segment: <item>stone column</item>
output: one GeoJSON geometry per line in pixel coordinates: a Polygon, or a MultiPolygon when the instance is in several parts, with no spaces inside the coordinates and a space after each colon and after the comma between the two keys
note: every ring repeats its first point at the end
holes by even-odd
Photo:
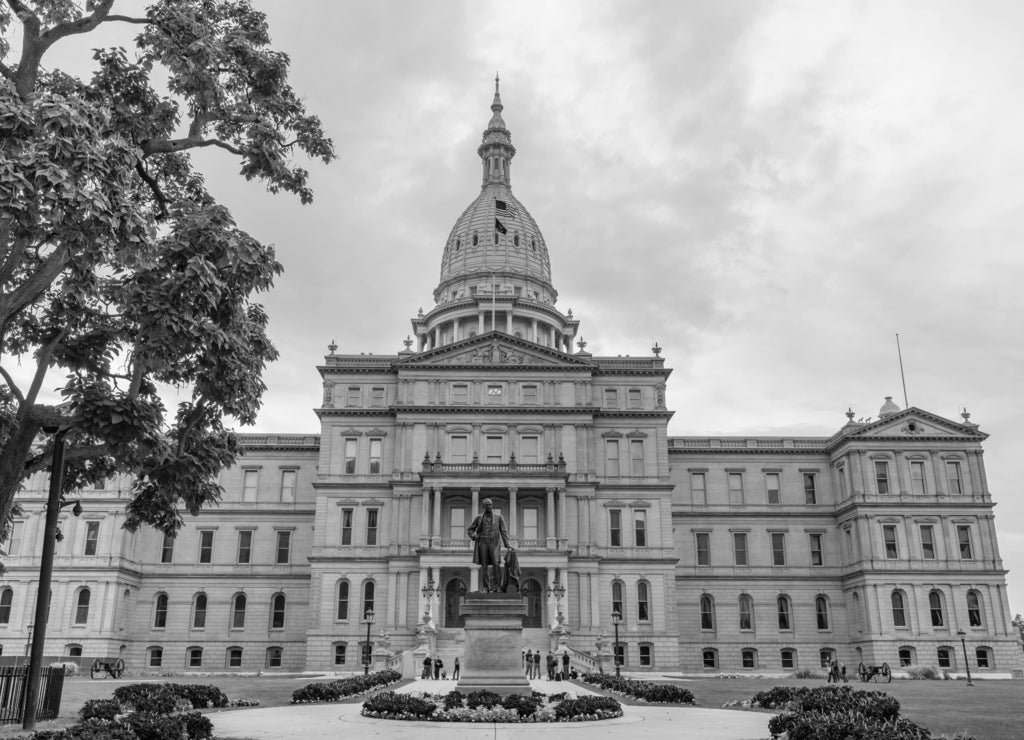
{"type": "Polygon", "coordinates": [[[557,612],[555,599],[551,590],[555,584],[555,568],[549,567],[547,569],[546,586],[545,593],[547,597],[547,603],[550,628],[557,626],[557,612]]]}
{"type": "Polygon", "coordinates": [[[509,534],[511,539],[518,540],[517,517],[517,487],[512,486],[508,488],[509,496],[509,534]]]}
{"type": "Polygon", "coordinates": [[[505,312],[506,316],[506,333],[512,335],[512,313],[511,308],[505,312]]]}
{"type": "Polygon", "coordinates": [[[441,515],[442,489],[439,487],[434,487],[434,502],[432,534],[433,541],[439,541],[441,538],[441,515]]]}
{"type": "Polygon", "coordinates": [[[471,512],[470,516],[471,520],[479,515],[479,503],[480,487],[473,487],[471,490],[471,512]]]}
{"type": "MultiPolygon", "coordinates": [[[[894,450],[894,463],[897,487],[897,492],[903,494],[908,492],[907,479],[905,478],[904,467],[905,462],[903,458],[903,454],[901,450],[894,450]]],[[[909,476],[909,468],[905,473],[909,476]]]]}
{"type": "Polygon", "coordinates": [[[478,334],[483,334],[485,331],[485,324],[484,313],[482,310],[478,310],[478,334]]]}
{"type": "Polygon", "coordinates": [[[600,586],[594,573],[588,573],[588,580],[589,583],[588,588],[590,596],[590,612],[591,626],[595,629],[599,629],[601,624],[600,595],[600,586]]]}
{"type": "Polygon", "coordinates": [[[428,547],[430,538],[430,497],[431,491],[430,487],[423,487],[422,492],[421,530],[420,535],[421,541],[425,540],[428,547]]]}
{"type": "Polygon", "coordinates": [[[398,605],[397,586],[397,575],[394,571],[387,574],[387,607],[385,625],[393,629],[398,619],[397,609],[398,605]]]}
{"type": "Polygon", "coordinates": [[[933,465],[933,472],[935,479],[935,491],[936,495],[945,495],[951,493],[948,489],[948,481],[945,480],[944,469],[944,462],[934,450],[928,453],[933,465]]]}
{"type": "Polygon", "coordinates": [[[558,491],[559,496],[558,517],[557,537],[564,543],[567,537],[567,529],[566,520],[567,508],[566,497],[567,493],[565,488],[560,488],[558,491]]]}
{"type": "Polygon", "coordinates": [[[980,476],[978,468],[979,462],[976,452],[970,451],[967,454],[967,460],[969,487],[965,492],[972,497],[978,497],[982,489],[980,480],[980,476]]]}
{"type": "Polygon", "coordinates": [[[460,317],[455,317],[453,320],[453,341],[458,341],[460,337],[459,338],[460,325],[461,321],[460,317]]]}
{"type": "Polygon", "coordinates": [[[547,498],[546,503],[546,514],[545,518],[547,543],[545,544],[549,548],[553,548],[555,544],[554,542],[555,534],[554,524],[555,516],[554,488],[550,487],[546,489],[547,498]]]}
{"type": "Polygon", "coordinates": [[[534,343],[538,343],[538,324],[537,319],[532,319],[531,324],[531,330],[532,334],[531,339],[534,343]]]}
{"type": "Polygon", "coordinates": [[[431,612],[434,617],[434,621],[440,626],[440,613],[439,606],[441,589],[440,574],[440,567],[430,567],[431,579],[433,580],[435,591],[431,598],[431,612]]]}

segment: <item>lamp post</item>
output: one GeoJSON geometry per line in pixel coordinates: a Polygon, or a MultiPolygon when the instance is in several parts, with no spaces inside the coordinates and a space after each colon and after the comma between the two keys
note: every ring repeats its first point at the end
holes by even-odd
{"type": "Polygon", "coordinates": [[[424,623],[429,623],[431,615],[431,600],[436,592],[433,581],[431,579],[421,590],[424,600],[424,623]]]}
{"type": "MultiPolygon", "coordinates": [[[[46,622],[48,616],[55,546],[58,539],[58,516],[62,507],[71,503],[62,504],[60,500],[63,478],[66,428],[44,427],[44,432],[54,434],[49,490],[46,507],[45,524],[34,623],[31,633],[32,641],[29,662],[29,674],[24,697],[23,730],[34,730],[36,725],[37,702],[46,633],[46,622]]],[[[76,516],[81,513],[81,504],[75,501],[74,512],[76,516]]]]}
{"type": "Polygon", "coordinates": [[[967,676],[967,686],[974,686],[971,675],[965,641],[966,633],[964,630],[960,629],[957,633],[961,640],[964,659],[967,676]]]}
{"type": "Polygon", "coordinates": [[[563,620],[562,609],[562,600],[566,591],[565,587],[561,585],[560,581],[556,580],[554,584],[546,588],[546,592],[549,598],[554,596],[555,602],[555,626],[560,625],[563,620]]]}
{"type": "Polygon", "coordinates": [[[366,647],[364,670],[364,675],[368,676],[371,658],[370,630],[374,619],[374,614],[372,610],[367,610],[364,616],[364,620],[367,626],[366,647]]]}
{"type": "Polygon", "coordinates": [[[619,626],[622,619],[621,613],[617,610],[612,612],[612,619],[615,630],[615,641],[613,647],[613,658],[615,665],[616,678],[620,677],[619,641],[619,626]]]}

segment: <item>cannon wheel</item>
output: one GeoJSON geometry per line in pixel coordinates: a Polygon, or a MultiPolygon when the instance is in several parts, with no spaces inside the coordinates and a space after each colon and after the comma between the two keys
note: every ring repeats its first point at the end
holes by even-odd
{"type": "Polygon", "coordinates": [[[869,677],[867,668],[863,662],[861,662],[858,667],[858,672],[861,682],[867,682],[869,677]]]}
{"type": "Polygon", "coordinates": [[[90,674],[92,679],[96,679],[98,675],[103,672],[103,666],[100,660],[97,658],[92,662],[90,669],[90,674]]]}
{"type": "Polygon", "coordinates": [[[125,663],[123,659],[119,658],[114,664],[111,673],[114,679],[119,679],[123,673],[125,668],[125,663]]]}
{"type": "Polygon", "coordinates": [[[881,676],[885,679],[886,683],[890,683],[892,679],[892,675],[890,667],[887,662],[882,664],[881,671],[881,676]]]}

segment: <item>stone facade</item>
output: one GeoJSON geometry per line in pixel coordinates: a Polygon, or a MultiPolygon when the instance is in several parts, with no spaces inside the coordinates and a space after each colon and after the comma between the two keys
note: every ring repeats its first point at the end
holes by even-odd
{"type": "MultiPolygon", "coordinates": [[[[155,670],[360,670],[368,628],[378,650],[385,632],[392,651],[432,650],[450,660],[464,648],[459,605],[480,584],[465,531],[487,497],[505,518],[519,555],[526,611],[523,646],[545,651],[567,644],[582,664],[599,640],[611,648],[617,611],[620,654],[627,669],[780,672],[817,667],[834,655],[854,669],[859,662],[964,669],[958,629],[964,630],[972,670],[1018,674],[1024,661],[1009,607],[977,425],[886,402],[876,422],[848,422],[830,437],[764,438],[669,437],[665,391],[670,373],[656,345],[646,357],[599,357],[586,353],[576,318],[557,309],[546,244],[534,220],[510,191],[511,142],[497,91],[479,152],[484,166],[481,192],[458,220],[445,245],[434,308],[413,318],[405,350],[389,356],[330,352],[318,368],[324,384],[317,435],[243,435],[244,457],[221,475],[224,500],[191,519],[173,542],[154,530],[121,530],[130,482],[122,479],[81,494],[84,515],[62,517],[46,654],[125,657],[132,667],[155,670]]],[[[39,474],[26,483],[0,589],[0,640],[6,657],[23,652],[32,613],[47,479],[39,474]]]]}

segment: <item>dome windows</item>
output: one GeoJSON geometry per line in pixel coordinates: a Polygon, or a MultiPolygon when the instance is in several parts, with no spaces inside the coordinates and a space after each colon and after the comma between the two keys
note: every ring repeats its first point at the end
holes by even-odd
{"type": "Polygon", "coordinates": [[[514,238],[514,246],[518,247],[519,245],[519,235],[515,233],[514,238]]]}
{"type": "Polygon", "coordinates": [[[496,246],[499,242],[499,236],[498,232],[495,232],[494,235],[494,243],[496,246]]]}
{"type": "Polygon", "coordinates": [[[536,241],[535,239],[531,239],[531,249],[534,251],[536,251],[536,241]]]}
{"type": "Polygon", "coordinates": [[[475,232],[472,238],[472,242],[473,246],[477,246],[478,244],[478,236],[475,232]]]}
{"type": "Polygon", "coordinates": [[[457,252],[458,251],[459,251],[461,247],[461,240],[457,238],[455,246],[457,252]]]}

